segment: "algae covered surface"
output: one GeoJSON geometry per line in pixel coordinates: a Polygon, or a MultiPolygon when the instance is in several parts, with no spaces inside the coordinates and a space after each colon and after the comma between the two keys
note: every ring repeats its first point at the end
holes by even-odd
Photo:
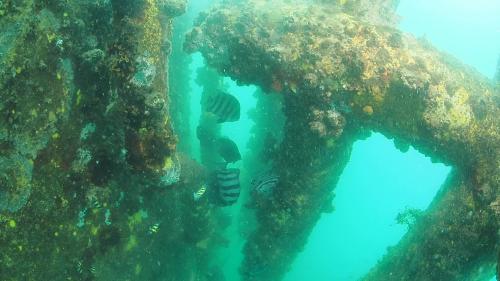
{"type": "Polygon", "coordinates": [[[0,2],[0,280],[64,280],[281,281],[307,243],[309,236],[323,214],[334,212],[335,188],[350,159],[354,143],[376,131],[393,140],[397,149],[404,153],[412,147],[435,161],[453,168],[427,210],[410,210],[397,218],[412,225],[407,232],[362,279],[378,281],[487,280],[500,271],[500,69],[493,81],[423,39],[419,39],[398,29],[397,1],[386,0],[304,1],[261,0],[219,1],[154,0],[9,0],[0,2]],[[225,131],[222,123],[239,122],[247,112],[240,112],[238,97],[225,81],[228,77],[240,85],[255,85],[255,107],[247,114],[253,125],[246,148],[232,141],[238,130],[225,131]],[[238,170],[239,203],[229,207],[214,199],[222,183],[214,180],[226,166],[238,170]],[[238,116],[220,123],[213,112],[231,113],[231,105],[222,104],[212,112],[206,111],[206,100],[222,92],[238,104],[238,116]],[[221,257],[241,241],[240,257],[229,257],[238,261],[237,276],[229,275],[221,257]],[[238,156],[221,168],[221,139],[238,156]],[[204,66],[193,70],[194,52],[202,56],[204,66]],[[266,185],[257,182],[264,170],[272,181],[266,185]],[[200,110],[199,120],[191,117],[200,110]]]}

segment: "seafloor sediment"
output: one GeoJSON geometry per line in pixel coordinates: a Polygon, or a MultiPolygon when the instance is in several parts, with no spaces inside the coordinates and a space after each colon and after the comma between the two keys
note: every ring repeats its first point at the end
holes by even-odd
{"type": "MultiPolygon", "coordinates": [[[[418,40],[399,31],[390,24],[382,25],[384,18],[366,13],[367,1],[358,1],[354,4],[344,5],[335,3],[305,4],[298,1],[243,1],[238,4],[224,4],[201,16],[193,30],[188,34],[185,49],[190,52],[200,51],[210,66],[244,84],[254,84],[284,97],[284,112],[287,119],[284,130],[284,139],[274,160],[282,180],[275,191],[279,200],[262,201],[257,210],[258,227],[248,240],[241,272],[246,280],[272,281],[280,279],[304,245],[310,232],[330,198],[331,186],[328,181],[335,182],[345,165],[353,142],[373,130],[394,139],[396,147],[405,152],[411,145],[434,160],[453,166],[453,172],[425,214],[416,222],[398,245],[390,249],[384,258],[363,280],[483,280],[485,275],[492,276],[498,251],[500,160],[500,126],[499,94],[490,81],[450,56],[437,50],[424,40],[418,40]]],[[[390,1],[376,1],[380,11],[391,11],[390,1]]]]}

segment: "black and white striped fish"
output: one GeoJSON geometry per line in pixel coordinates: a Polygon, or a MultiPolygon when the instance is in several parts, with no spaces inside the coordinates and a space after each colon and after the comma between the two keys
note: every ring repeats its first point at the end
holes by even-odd
{"type": "Polygon", "coordinates": [[[212,95],[207,99],[206,104],[205,111],[212,113],[217,116],[217,121],[218,123],[239,121],[240,117],[240,104],[238,100],[233,96],[229,94],[223,92],[219,92],[219,93],[212,95]]]}
{"type": "Polygon", "coordinates": [[[206,185],[203,184],[200,189],[193,193],[193,197],[194,201],[197,201],[201,199],[205,193],[207,189],[206,185]]]}
{"type": "Polygon", "coordinates": [[[267,173],[262,175],[251,181],[252,187],[252,189],[258,194],[264,196],[270,196],[275,188],[279,181],[279,177],[275,175],[270,173],[267,173]]]}
{"type": "Polygon", "coordinates": [[[223,169],[217,171],[216,175],[216,179],[218,187],[220,199],[224,205],[230,205],[234,204],[238,200],[240,193],[240,185],[239,176],[240,172],[239,169],[233,168],[223,169]]]}

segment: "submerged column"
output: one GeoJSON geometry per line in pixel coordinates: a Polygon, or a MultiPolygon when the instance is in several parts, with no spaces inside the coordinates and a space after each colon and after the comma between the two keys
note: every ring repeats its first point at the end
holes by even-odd
{"type": "Polygon", "coordinates": [[[319,216],[321,206],[310,205],[302,215],[293,217],[295,212],[302,210],[297,203],[285,203],[303,195],[310,199],[324,195],[325,178],[314,176],[330,164],[327,160],[308,167],[305,163],[348,150],[349,144],[356,140],[355,133],[347,134],[344,146],[337,146],[337,137],[321,145],[313,135],[326,136],[338,113],[344,120],[349,132],[375,130],[395,139],[396,146],[404,152],[412,145],[435,160],[455,166],[458,180],[444,186],[441,195],[434,200],[433,205],[391,253],[382,264],[387,264],[391,269],[390,274],[377,275],[373,280],[410,280],[406,272],[417,272],[424,263],[427,271],[414,280],[468,278],[482,266],[491,272],[498,242],[499,215],[495,208],[499,196],[500,154],[499,109],[495,91],[489,81],[466,66],[433,48],[428,42],[420,41],[389,26],[381,26],[379,21],[371,21],[362,8],[349,5],[288,3],[279,2],[251,1],[247,3],[221,6],[200,17],[198,25],[187,36],[186,51],[201,51],[211,66],[242,83],[254,83],[267,91],[285,95],[287,130],[278,159],[286,159],[278,165],[284,180],[276,191],[284,196],[283,203],[265,203],[257,213],[260,226],[248,241],[245,260],[242,270],[248,280],[252,280],[251,271],[258,267],[265,278],[282,276],[295,255],[300,251],[306,241],[301,235],[307,236],[319,216]],[[288,237],[292,231],[299,234],[289,243],[280,240],[276,234],[288,237]],[[439,244],[440,247],[429,248],[420,241],[439,244]],[[299,180],[309,182],[302,188],[295,187],[299,180]],[[456,257],[448,258],[445,253],[460,253],[456,257]]]}
{"type": "Polygon", "coordinates": [[[157,280],[168,278],[179,280],[206,280],[212,273],[206,257],[217,243],[212,241],[214,225],[213,214],[207,202],[193,203],[193,192],[200,188],[203,180],[203,169],[193,161],[176,153],[177,140],[172,128],[169,113],[167,58],[171,42],[171,19],[185,9],[185,1],[170,0],[54,1],[0,1],[0,245],[0,276],[4,280],[157,280]]]}
{"type": "Polygon", "coordinates": [[[245,280],[280,280],[295,257],[297,252],[305,243],[309,234],[322,212],[332,211],[333,189],[349,158],[352,146],[353,134],[345,125],[343,117],[337,113],[316,109],[317,116],[308,116],[309,112],[302,107],[307,101],[306,95],[285,98],[285,114],[287,118],[284,129],[284,137],[275,157],[271,158],[274,168],[280,180],[271,197],[256,201],[258,225],[256,231],[252,233],[245,247],[245,257],[241,270],[245,280]]]}

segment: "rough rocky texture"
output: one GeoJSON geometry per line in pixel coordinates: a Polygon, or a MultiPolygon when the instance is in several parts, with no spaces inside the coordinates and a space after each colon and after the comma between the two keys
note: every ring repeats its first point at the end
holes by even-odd
{"type": "MultiPolygon", "coordinates": [[[[338,176],[344,168],[352,143],[368,130],[375,130],[395,139],[396,147],[406,152],[410,144],[433,159],[454,166],[454,173],[424,215],[395,248],[366,276],[364,280],[480,280],[480,272],[492,272],[498,243],[499,215],[498,211],[500,168],[499,96],[489,81],[473,70],[434,48],[430,44],[355,13],[340,4],[303,4],[298,1],[286,2],[244,1],[237,4],[225,4],[201,16],[195,28],[188,34],[185,49],[190,52],[200,51],[210,65],[241,83],[261,86],[264,90],[284,95],[284,111],[287,118],[284,139],[275,160],[282,180],[276,191],[280,199],[261,204],[257,212],[259,226],[247,244],[242,271],[245,280],[279,280],[305,242],[320,213],[330,191],[325,181],[328,175],[338,176]]],[[[380,12],[387,9],[378,5],[380,12]]]]}
{"type": "Polygon", "coordinates": [[[1,280],[165,280],[165,275],[174,280],[208,280],[212,269],[206,257],[217,242],[213,242],[217,223],[207,200],[194,203],[192,195],[204,181],[203,168],[187,157],[175,151],[177,140],[172,128],[169,114],[167,52],[171,39],[171,17],[180,13],[183,1],[142,0],[138,1],[107,0],[82,1],[35,0],[31,1],[0,1],[0,272],[1,280]]]}

